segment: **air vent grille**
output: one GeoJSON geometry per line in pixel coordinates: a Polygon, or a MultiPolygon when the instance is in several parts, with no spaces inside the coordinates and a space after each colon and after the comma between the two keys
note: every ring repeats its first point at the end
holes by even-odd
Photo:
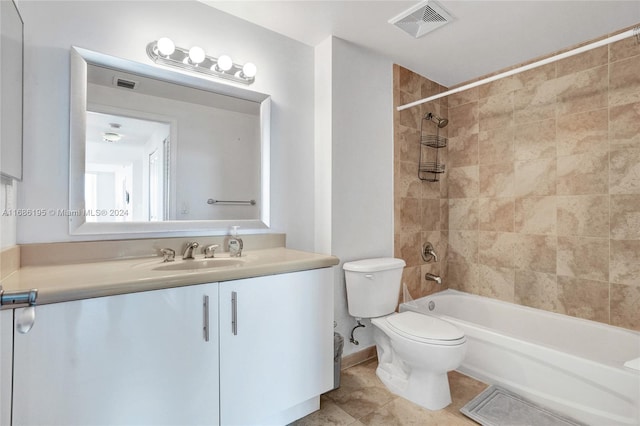
{"type": "Polygon", "coordinates": [[[454,19],[449,13],[444,10],[440,4],[433,0],[427,0],[407,10],[388,21],[417,39],[418,38],[445,25],[454,19]]]}
{"type": "Polygon", "coordinates": [[[135,81],[127,80],[119,78],[117,78],[116,81],[116,86],[124,88],[133,90],[137,84],[135,81]]]}
{"type": "Polygon", "coordinates": [[[424,9],[424,11],[422,19],[423,22],[445,22],[448,20],[434,10],[431,6],[427,5],[424,9]]]}

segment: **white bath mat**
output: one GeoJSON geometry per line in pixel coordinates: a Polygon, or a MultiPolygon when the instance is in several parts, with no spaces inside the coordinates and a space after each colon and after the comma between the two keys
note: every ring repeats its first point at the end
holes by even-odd
{"type": "Polygon", "coordinates": [[[492,385],[477,396],[460,409],[463,414],[484,426],[583,426],[583,424],[546,409],[498,386],[492,385]]]}

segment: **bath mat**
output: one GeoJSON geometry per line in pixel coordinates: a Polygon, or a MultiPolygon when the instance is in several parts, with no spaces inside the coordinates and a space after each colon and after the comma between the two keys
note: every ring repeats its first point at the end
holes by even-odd
{"type": "Polygon", "coordinates": [[[584,424],[568,418],[542,407],[498,386],[492,385],[477,396],[460,409],[463,414],[484,426],[584,426],[584,424]]]}

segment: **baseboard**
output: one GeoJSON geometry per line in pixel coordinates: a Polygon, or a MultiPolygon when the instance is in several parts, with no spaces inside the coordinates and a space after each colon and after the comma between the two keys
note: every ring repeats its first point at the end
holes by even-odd
{"type": "Polygon", "coordinates": [[[363,349],[359,351],[342,357],[341,364],[341,370],[351,367],[369,360],[377,358],[376,345],[363,349]]]}

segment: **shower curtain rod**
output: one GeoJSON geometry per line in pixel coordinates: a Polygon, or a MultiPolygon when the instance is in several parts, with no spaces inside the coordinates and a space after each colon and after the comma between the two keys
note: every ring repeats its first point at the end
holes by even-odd
{"type": "Polygon", "coordinates": [[[587,45],[540,60],[493,76],[488,77],[478,81],[468,84],[416,101],[403,105],[397,107],[397,111],[401,111],[434,100],[466,90],[513,75],[526,71],[575,55],[634,36],[638,37],[640,43],[640,25],[632,29],[599,41],[594,42],[587,45]]]}

